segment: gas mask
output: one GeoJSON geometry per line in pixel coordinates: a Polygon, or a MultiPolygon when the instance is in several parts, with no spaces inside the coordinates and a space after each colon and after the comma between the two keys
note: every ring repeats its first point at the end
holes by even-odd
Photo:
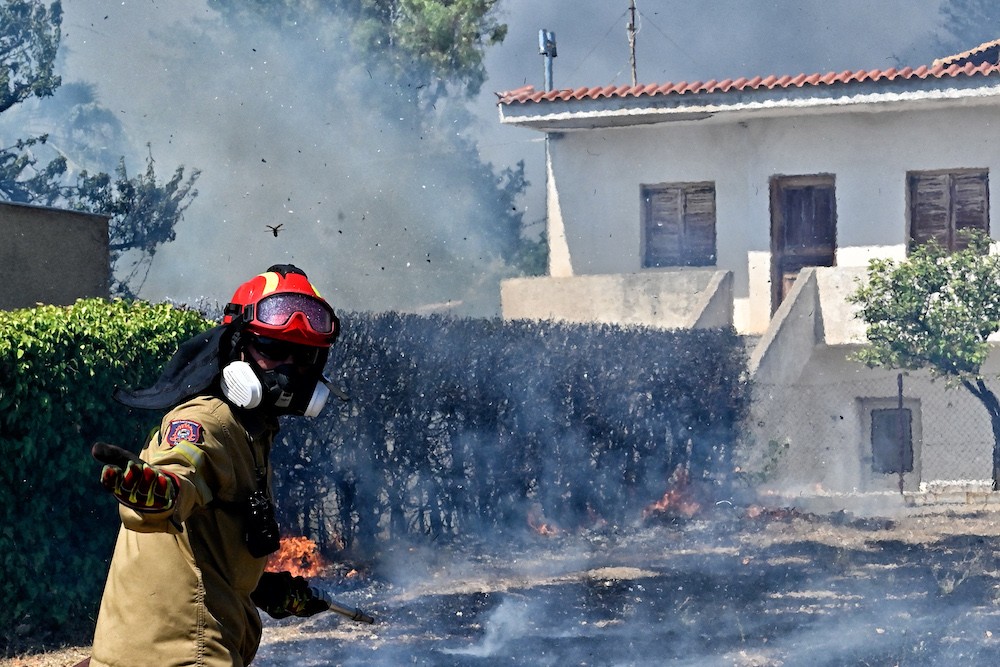
{"type": "Polygon", "coordinates": [[[220,384],[224,396],[237,407],[251,409],[263,406],[272,410],[277,414],[284,414],[314,417],[319,415],[331,392],[321,374],[314,367],[304,371],[291,364],[284,364],[267,371],[261,369],[255,363],[239,360],[230,362],[222,370],[220,384]]]}

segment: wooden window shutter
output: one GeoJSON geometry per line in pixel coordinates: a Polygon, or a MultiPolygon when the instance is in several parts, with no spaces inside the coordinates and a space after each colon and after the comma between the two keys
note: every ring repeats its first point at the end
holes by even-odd
{"type": "Polygon", "coordinates": [[[911,208],[911,237],[914,244],[919,245],[933,240],[945,247],[950,247],[949,221],[950,199],[949,179],[947,174],[932,174],[914,173],[909,175],[909,184],[911,208]]]}
{"type": "Polygon", "coordinates": [[[687,266],[710,266],[716,264],[716,232],[715,189],[713,184],[698,184],[685,191],[684,231],[683,254],[682,263],[687,266]]]}
{"type": "Polygon", "coordinates": [[[911,239],[914,246],[933,240],[950,250],[958,250],[968,246],[963,232],[974,230],[989,233],[989,199],[988,172],[984,170],[964,170],[953,172],[911,172],[908,176],[910,203],[911,239]]]}
{"type": "Polygon", "coordinates": [[[643,261],[643,267],[688,266],[706,266],[715,264],[716,235],[715,230],[715,189],[713,183],[696,183],[692,184],[667,184],[642,187],[644,214],[645,247],[643,261]]]}
{"type": "Polygon", "coordinates": [[[646,213],[646,235],[645,266],[652,267],[677,265],[681,255],[681,245],[683,209],[683,198],[680,189],[675,187],[664,187],[660,188],[650,188],[645,191],[646,213]]]}
{"type": "Polygon", "coordinates": [[[966,248],[968,243],[962,232],[966,230],[977,230],[985,233],[989,233],[988,216],[988,177],[986,172],[972,172],[952,175],[952,196],[955,233],[953,241],[953,249],[957,250],[966,248]]]}

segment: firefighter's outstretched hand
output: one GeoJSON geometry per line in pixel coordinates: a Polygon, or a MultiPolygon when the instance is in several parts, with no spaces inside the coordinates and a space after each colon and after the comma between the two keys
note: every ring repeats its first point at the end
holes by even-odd
{"type": "Polygon", "coordinates": [[[291,616],[307,617],[329,609],[329,603],[313,594],[306,580],[299,576],[294,577],[287,571],[281,572],[264,572],[256,588],[251,595],[254,604],[273,618],[279,619],[291,616]]]}
{"type": "Polygon", "coordinates": [[[123,505],[141,512],[162,512],[173,508],[179,487],[179,482],[176,476],[157,467],[144,462],[134,453],[114,445],[98,442],[93,445],[92,454],[96,460],[104,464],[101,474],[101,484],[123,505]]]}

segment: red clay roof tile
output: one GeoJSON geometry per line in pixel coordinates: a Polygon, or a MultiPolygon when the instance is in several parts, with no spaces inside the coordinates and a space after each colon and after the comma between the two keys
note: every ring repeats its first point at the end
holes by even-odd
{"type": "Polygon", "coordinates": [[[987,62],[997,65],[1000,46],[1000,40],[993,40],[984,43],[964,52],[933,61],[933,66],[948,66],[954,64],[962,64],[966,63],[979,64],[987,62]]]}
{"type": "Polygon", "coordinates": [[[975,50],[937,61],[931,67],[921,66],[915,69],[907,67],[898,70],[894,68],[806,74],[746,78],[674,83],[612,86],[545,91],[538,91],[530,85],[497,94],[500,104],[530,103],[546,101],[560,101],[651,96],[680,95],[697,93],[720,94],[735,91],[766,89],[806,88],[812,86],[830,86],[864,82],[885,82],[933,77],[940,79],[992,75],[1000,72],[1000,65],[983,62],[977,64],[968,60],[962,61],[963,56],[994,46],[1000,46],[1000,39],[996,42],[983,45],[975,50]]]}

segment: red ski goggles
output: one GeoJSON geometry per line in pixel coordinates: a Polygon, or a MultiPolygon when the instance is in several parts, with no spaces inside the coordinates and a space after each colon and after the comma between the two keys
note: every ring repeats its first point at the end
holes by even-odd
{"type": "Polygon", "coordinates": [[[256,305],[254,317],[260,323],[274,327],[284,327],[297,312],[303,314],[311,330],[320,334],[332,334],[335,330],[335,317],[331,308],[323,302],[307,295],[292,293],[282,293],[267,296],[261,299],[256,305]]]}
{"type": "Polygon", "coordinates": [[[322,336],[334,336],[337,332],[337,318],[328,304],[314,297],[298,293],[276,293],[262,298],[257,303],[244,306],[241,314],[247,323],[254,325],[263,332],[270,330],[277,332],[286,328],[295,319],[294,328],[301,328],[303,324],[310,333],[322,336]]]}

